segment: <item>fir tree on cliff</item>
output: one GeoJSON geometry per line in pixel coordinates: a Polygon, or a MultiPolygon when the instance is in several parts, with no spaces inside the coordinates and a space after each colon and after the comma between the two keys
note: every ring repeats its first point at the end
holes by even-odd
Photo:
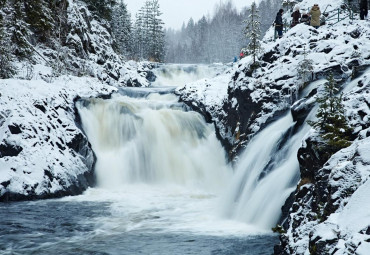
{"type": "Polygon", "coordinates": [[[247,20],[243,21],[246,23],[245,32],[245,36],[249,39],[249,43],[246,49],[245,50],[248,55],[252,55],[253,59],[252,69],[253,67],[254,69],[257,65],[257,55],[260,51],[261,50],[261,46],[260,41],[261,33],[260,24],[261,26],[259,12],[257,8],[257,6],[255,2],[253,2],[250,9],[250,14],[247,20]]]}
{"type": "Polygon", "coordinates": [[[84,0],[88,5],[89,10],[90,10],[95,13],[99,17],[108,21],[111,21],[112,19],[112,11],[116,4],[117,4],[116,0],[84,0]]]}
{"type": "Polygon", "coordinates": [[[304,46],[303,53],[303,60],[299,63],[298,68],[298,74],[300,78],[301,78],[303,82],[303,86],[307,85],[308,81],[309,81],[309,77],[313,71],[313,62],[312,60],[307,58],[308,52],[307,52],[305,47],[304,46]]]}
{"type": "Polygon", "coordinates": [[[319,108],[316,116],[318,121],[309,121],[307,122],[319,132],[321,137],[328,146],[329,153],[332,154],[343,148],[347,147],[351,144],[350,137],[352,130],[348,125],[344,113],[344,107],[342,103],[342,94],[338,98],[336,95],[339,91],[339,89],[332,73],[328,75],[328,80],[324,86],[324,90],[321,97],[316,100],[319,104],[319,108]]]}

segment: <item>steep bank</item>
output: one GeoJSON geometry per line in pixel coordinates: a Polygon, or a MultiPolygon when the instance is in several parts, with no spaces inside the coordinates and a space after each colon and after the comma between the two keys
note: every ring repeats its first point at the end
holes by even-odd
{"type": "Polygon", "coordinates": [[[16,70],[13,79],[0,80],[0,201],[23,200],[56,197],[79,194],[87,188],[95,183],[94,171],[95,157],[88,140],[81,130],[74,103],[75,99],[83,97],[107,96],[117,89],[111,86],[117,87],[126,86],[148,86],[155,78],[151,70],[155,65],[148,62],[139,63],[132,61],[127,61],[114,51],[114,42],[108,22],[90,11],[83,1],[65,0],[48,4],[50,12],[42,13],[41,9],[34,10],[33,15],[54,15],[58,18],[48,20],[47,30],[39,31],[39,27],[24,23],[28,16],[20,17],[17,24],[12,23],[17,11],[22,11],[26,1],[3,1],[0,11],[1,16],[5,22],[4,31],[8,33],[19,30],[20,25],[25,26],[16,39],[21,40],[24,44],[15,44],[11,59],[16,70]]]}
{"type": "MultiPolygon", "coordinates": [[[[263,52],[259,54],[260,66],[256,71],[251,72],[251,58],[247,57],[227,73],[214,79],[209,79],[186,85],[176,91],[183,101],[206,116],[215,123],[220,136],[232,159],[240,162],[240,153],[252,137],[269,123],[279,117],[284,110],[291,110],[297,128],[304,122],[307,115],[314,106],[316,97],[320,95],[328,73],[332,72],[338,83],[344,86],[344,97],[346,116],[354,129],[352,146],[342,150],[327,159],[315,151],[316,132],[310,132],[303,140],[303,145],[298,154],[301,177],[296,190],[284,207],[285,216],[290,215],[284,225],[286,233],[281,236],[282,245],[276,248],[276,254],[338,254],[353,253],[366,254],[369,230],[364,222],[368,222],[365,210],[367,206],[355,203],[368,203],[366,196],[368,191],[366,182],[369,172],[367,152],[369,148],[366,141],[368,136],[369,89],[370,39],[370,27],[368,21],[353,20],[346,19],[336,24],[326,25],[317,29],[301,24],[289,30],[281,40],[273,41],[273,29],[268,32],[262,43],[263,52]],[[303,81],[298,72],[298,68],[304,57],[312,61],[313,69],[308,86],[303,88],[303,81]],[[343,219],[353,220],[353,227],[340,223],[343,219]],[[323,231],[329,226],[332,231],[323,231]],[[358,216],[361,220],[355,221],[358,216]]],[[[330,3],[332,9],[340,7],[341,1],[324,1],[323,6],[330,3]]],[[[301,1],[301,9],[312,6],[314,1],[301,1]]]]}
{"type": "Polygon", "coordinates": [[[79,120],[75,120],[77,115],[73,101],[78,97],[85,97],[107,95],[113,92],[115,88],[103,84],[97,80],[89,78],[61,77],[53,83],[47,83],[41,80],[24,81],[18,80],[0,80],[0,88],[0,164],[0,201],[23,200],[56,197],[79,194],[89,186],[93,185],[95,181],[93,169],[95,162],[95,156],[87,139],[81,130],[79,120]]]}

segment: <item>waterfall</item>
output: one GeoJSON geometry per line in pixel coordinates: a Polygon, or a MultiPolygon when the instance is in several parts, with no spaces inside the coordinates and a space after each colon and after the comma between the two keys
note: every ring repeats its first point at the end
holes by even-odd
{"type": "MultiPolygon", "coordinates": [[[[262,229],[270,229],[275,226],[279,219],[281,214],[281,208],[290,194],[294,191],[300,177],[299,172],[299,163],[297,157],[297,152],[301,145],[304,137],[309,131],[311,127],[306,123],[294,134],[294,123],[290,111],[283,117],[273,122],[251,139],[246,148],[240,156],[240,159],[235,168],[235,173],[227,191],[223,199],[223,214],[229,217],[258,227],[262,229]]],[[[316,111],[316,106],[309,114],[308,119],[311,119],[316,111]]]]}
{"type": "Polygon", "coordinates": [[[183,106],[177,102],[177,97],[170,94],[161,95],[155,93],[136,98],[116,94],[112,99],[107,100],[97,99],[86,99],[78,102],[77,106],[82,120],[83,128],[88,136],[97,157],[96,170],[98,186],[105,188],[118,188],[127,184],[138,183],[157,184],[161,185],[171,184],[215,190],[223,186],[230,177],[231,171],[228,166],[224,150],[216,137],[213,126],[206,123],[200,114],[190,111],[184,111],[183,106]]]}
{"type": "Polygon", "coordinates": [[[212,78],[225,71],[227,66],[221,64],[205,65],[199,65],[201,64],[194,65],[188,64],[190,65],[178,64],[167,64],[158,68],[153,70],[153,71],[157,78],[156,79],[152,86],[158,87],[163,86],[182,86],[188,83],[194,82],[206,78],[212,78]]]}
{"type": "MultiPolygon", "coordinates": [[[[221,222],[220,226],[234,230],[241,226],[243,230],[268,230],[276,224],[281,214],[281,208],[287,198],[295,188],[299,179],[299,166],[297,158],[297,152],[305,135],[311,128],[305,123],[297,130],[290,112],[270,124],[254,136],[240,156],[234,170],[228,165],[225,152],[216,137],[213,125],[206,123],[201,115],[186,108],[173,93],[173,87],[159,87],[159,83],[154,88],[123,88],[109,100],[97,99],[83,99],[77,102],[77,108],[81,117],[83,129],[88,137],[97,158],[95,169],[99,189],[116,191],[124,187],[132,187],[122,192],[129,200],[118,202],[120,208],[137,208],[137,199],[146,197],[150,200],[159,201],[154,204],[141,203],[142,208],[155,207],[154,211],[159,210],[158,214],[167,216],[171,215],[172,227],[183,229],[185,225],[175,223],[180,213],[190,229],[207,229],[216,219],[221,222]],[[173,194],[179,194],[173,187],[185,188],[185,192],[181,193],[182,202],[173,199],[173,194]],[[166,211],[177,203],[176,213],[166,211]],[[200,194],[191,194],[194,190],[201,190],[200,194]],[[188,203],[196,205],[188,207],[188,203]],[[157,203],[161,205],[158,210],[157,203]]],[[[302,91],[301,96],[305,96],[326,81],[321,80],[313,83],[302,91]]],[[[316,110],[312,110],[308,118],[312,118],[316,110]]],[[[170,65],[166,70],[176,67],[170,65]]]]}

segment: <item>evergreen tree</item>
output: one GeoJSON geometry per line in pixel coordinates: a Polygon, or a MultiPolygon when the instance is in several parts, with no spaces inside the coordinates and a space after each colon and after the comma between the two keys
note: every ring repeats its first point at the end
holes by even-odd
{"type": "Polygon", "coordinates": [[[307,121],[310,125],[319,131],[320,135],[327,144],[328,146],[327,150],[332,154],[343,148],[348,146],[351,144],[350,137],[352,130],[348,125],[344,113],[344,107],[342,103],[342,95],[336,98],[336,95],[339,91],[339,89],[332,73],[328,77],[328,81],[325,83],[323,95],[316,100],[319,104],[319,108],[316,116],[318,120],[316,121],[307,121]]]}
{"type": "Polygon", "coordinates": [[[31,37],[31,32],[28,24],[24,20],[26,15],[25,11],[24,2],[22,1],[9,1],[7,8],[9,13],[6,18],[7,22],[3,25],[9,34],[12,45],[12,53],[17,57],[21,59],[29,58],[32,54],[32,51],[28,42],[27,39],[31,37]]]}
{"type": "Polygon", "coordinates": [[[159,9],[159,5],[158,0],[147,0],[144,5],[137,14],[134,29],[134,41],[135,49],[134,51],[137,59],[145,59],[158,62],[163,61],[165,53],[164,41],[165,37],[163,26],[164,22],[160,19],[161,13],[159,9]]]}
{"type": "Polygon", "coordinates": [[[132,54],[133,49],[132,42],[132,30],[131,17],[127,9],[127,5],[121,0],[118,5],[117,4],[113,10],[113,18],[111,23],[112,25],[112,31],[116,41],[118,50],[119,53],[129,58],[132,54]]]}
{"type": "Polygon", "coordinates": [[[159,8],[160,7],[158,1],[159,0],[152,0],[151,4],[150,15],[150,19],[151,23],[149,29],[149,40],[150,45],[149,50],[149,54],[148,59],[151,59],[157,62],[159,62],[163,61],[164,57],[164,29],[163,27],[164,23],[160,17],[162,14],[159,8]]]}
{"type": "MultiPolygon", "coordinates": [[[[166,37],[171,39],[165,43],[171,44],[166,51],[166,62],[189,63],[229,62],[237,55],[242,47],[245,46],[245,39],[241,31],[243,31],[243,18],[245,15],[245,10],[239,13],[231,1],[223,2],[216,6],[214,16],[203,16],[200,20],[196,22],[190,18],[188,23],[183,25],[181,29],[177,31],[173,31],[166,37]],[[186,55],[184,50],[187,50],[186,55]]],[[[166,33],[170,33],[169,29],[166,33]]]]}
{"type": "Polygon", "coordinates": [[[133,38],[133,55],[136,60],[140,60],[143,59],[144,55],[144,35],[143,18],[143,14],[141,9],[136,15],[135,25],[134,23],[132,38],[133,38]]]}
{"type": "Polygon", "coordinates": [[[4,79],[12,77],[16,72],[16,70],[12,63],[13,59],[11,53],[11,47],[10,49],[11,44],[9,39],[9,35],[6,32],[4,28],[4,19],[3,14],[0,10],[0,79],[4,79]]]}
{"type": "Polygon", "coordinates": [[[88,5],[89,10],[96,14],[99,17],[108,21],[111,21],[112,19],[112,11],[114,7],[116,4],[116,0],[84,0],[88,5]]]}
{"type": "Polygon", "coordinates": [[[24,7],[26,15],[25,20],[34,33],[34,35],[38,37],[39,41],[43,42],[47,42],[48,39],[51,38],[54,29],[54,25],[53,27],[54,21],[53,16],[50,8],[49,7],[49,2],[45,0],[24,0],[22,1],[14,1],[17,2],[24,2],[24,7]]]}
{"type": "Polygon", "coordinates": [[[257,64],[257,55],[261,49],[260,39],[261,35],[260,24],[260,19],[259,12],[258,10],[255,2],[253,2],[250,9],[250,14],[248,18],[245,22],[246,23],[245,34],[246,36],[249,40],[250,41],[246,49],[247,54],[251,54],[253,58],[253,62],[252,67],[255,68],[257,64]]]}
{"type": "Polygon", "coordinates": [[[303,81],[303,86],[307,85],[307,83],[311,74],[313,70],[313,62],[312,60],[307,58],[308,53],[307,52],[304,46],[303,56],[304,58],[298,65],[298,72],[299,76],[303,81]]]}

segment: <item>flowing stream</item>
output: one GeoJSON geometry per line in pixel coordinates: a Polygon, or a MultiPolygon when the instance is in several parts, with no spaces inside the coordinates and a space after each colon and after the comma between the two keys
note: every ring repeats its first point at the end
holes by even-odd
{"type": "MultiPolygon", "coordinates": [[[[225,151],[216,137],[213,125],[206,123],[201,115],[188,109],[185,105],[181,104],[173,93],[172,83],[177,79],[172,70],[179,67],[172,67],[159,71],[163,73],[154,85],[161,86],[147,89],[141,88],[126,88],[113,95],[111,99],[81,99],[76,105],[80,114],[83,128],[98,159],[95,168],[97,179],[97,187],[91,188],[80,196],[43,201],[0,204],[0,254],[232,254],[243,255],[271,254],[279,238],[270,231],[280,218],[280,209],[286,199],[293,190],[299,179],[298,163],[296,154],[302,139],[309,129],[306,125],[296,131],[290,113],[272,123],[251,140],[234,169],[227,163],[225,151]]],[[[179,68],[184,80],[195,79],[193,69],[179,68]]]]}

